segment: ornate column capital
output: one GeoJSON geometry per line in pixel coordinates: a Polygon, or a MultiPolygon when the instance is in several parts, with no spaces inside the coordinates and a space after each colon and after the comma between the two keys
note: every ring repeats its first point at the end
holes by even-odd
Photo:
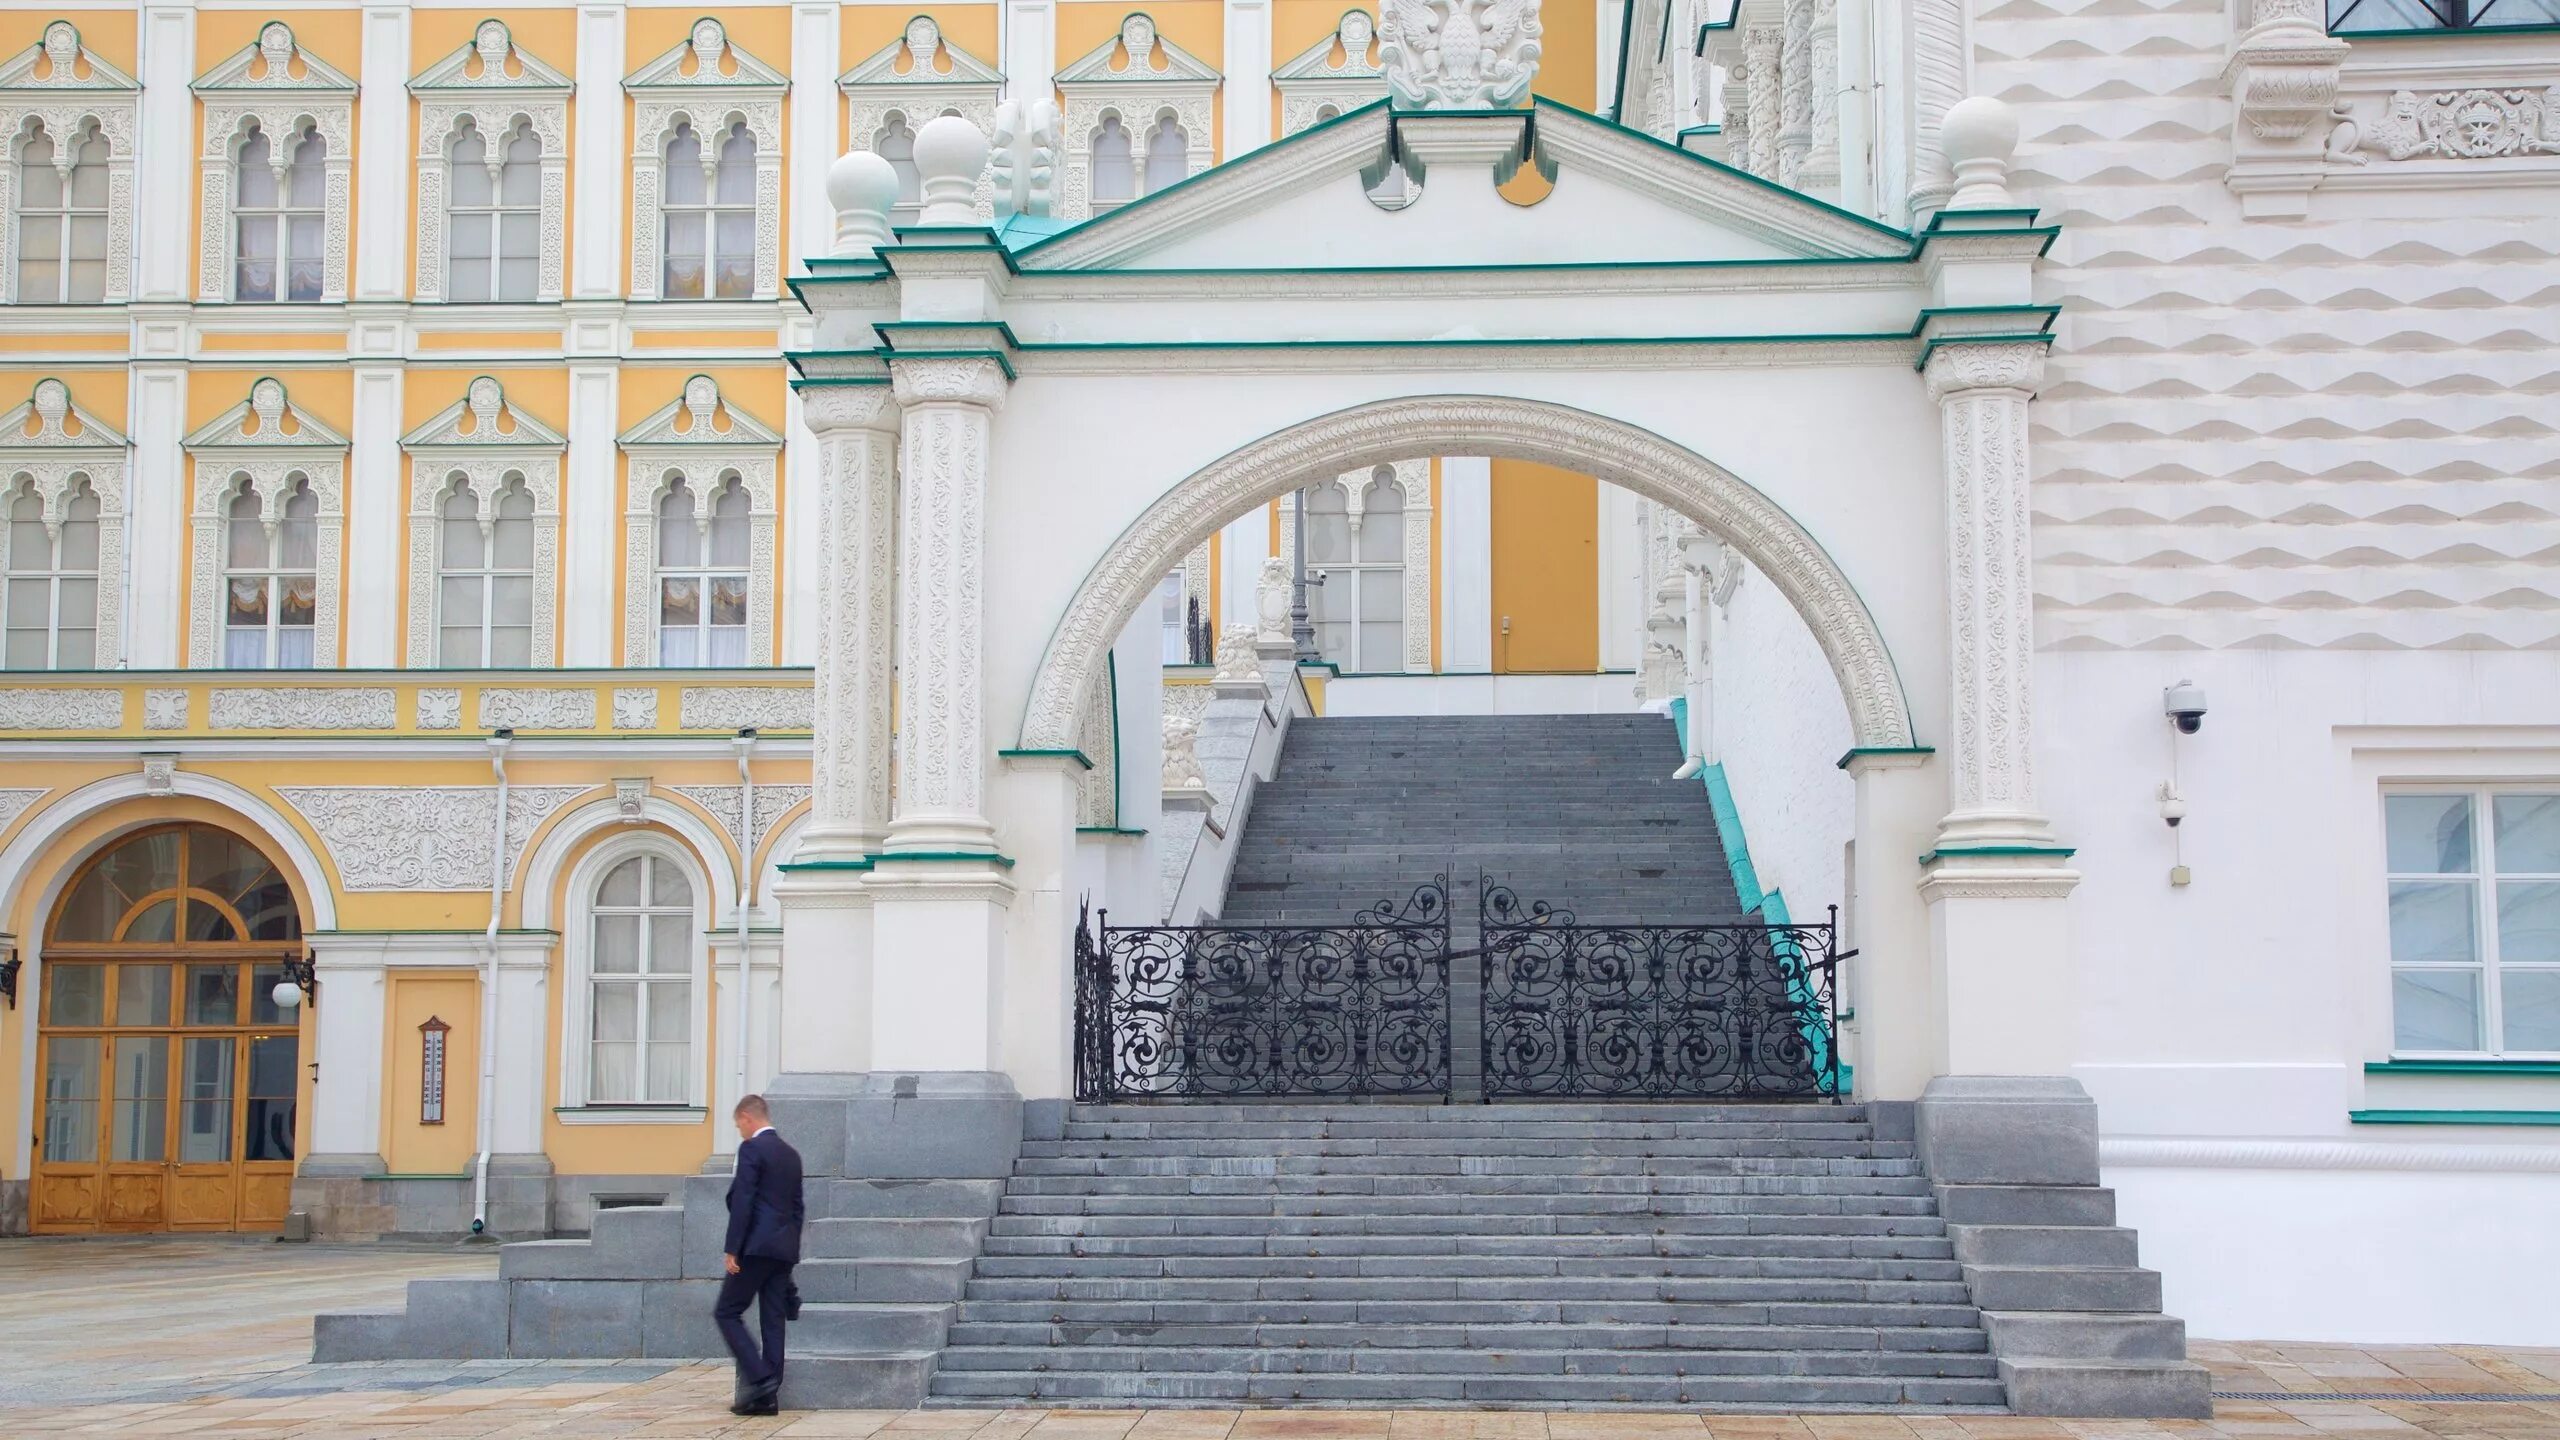
{"type": "Polygon", "coordinates": [[[897,397],[888,382],[865,382],[849,384],[805,385],[799,392],[804,422],[822,440],[846,431],[868,431],[894,435],[900,428],[900,409],[897,397]]]}
{"type": "Polygon", "coordinates": [[[1932,400],[1940,403],[1972,392],[2009,391],[2029,398],[2041,387],[2049,346],[2036,340],[1969,343],[1944,342],[1929,355],[1923,374],[1932,400]]]}
{"type": "Polygon", "coordinates": [[[993,355],[890,360],[895,399],[903,406],[942,403],[969,405],[992,411],[1002,408],[1011,381],[1002,362],[993,355]]]}

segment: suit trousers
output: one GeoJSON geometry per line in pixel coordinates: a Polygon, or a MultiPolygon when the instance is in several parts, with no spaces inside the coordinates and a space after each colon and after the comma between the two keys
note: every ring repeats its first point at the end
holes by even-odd
{"type": "Polygon", "coordinates": [[[756,1256],[740,1256],[738,1273],[724,1276],[714,1311],[715,1323],[734,1358],[741,1383],[756,1388],[780,1383],[785,1357],[785,1305],[791,1282],[792,1264],[756,1256]],[[742,1318],[750,1304],[757,1306],[762,1344],[750,1336],[742,1318]]]}

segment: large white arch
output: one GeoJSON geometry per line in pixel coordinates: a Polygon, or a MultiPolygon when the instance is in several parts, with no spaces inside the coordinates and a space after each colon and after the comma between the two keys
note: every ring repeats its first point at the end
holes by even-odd
{"type": "MultiPolygon", "coordinates": [[[[99,779],[57,798],[37,812],[0,853],[0,916],[15,914],[36,860],[73,826],[125,801],[157,794],[172,794],[204,800],[231,812],[244,826],[269,840],[294,872],[310,910],[305,933],[333,931],[337,925],[331,875],[310,845],[282,811],[246,789],[206,775],[181,769],[171,772],[166,791],[155,791],[140,770],[99,779]]],[[[49,916],[64,884],[81,863],[127,830],[163,820],[167,817],[136,815],[132,825],[108,833],[45,877],[46,889],[36,913],[40,924],[49,916]]]]}
{"type": "Polygon", "coordinates": [[[1407,397],[1357,406],[1302,422],[1240,447],[1184,479],[1158,498],[1117,538],[1087,575],[1053,631],[1032,684],[1017,744],[1028,751],[1072,749],[1079,699],[1119,631],[1166,572],[1231,519],[1317,476],[1332,475],[1418,454],[1485,454],[1535,461],[1589,474],[1669,506],[1728,544],[1767,576],[1805,618],[1837,677],[1859,749],[1904,749],[1916,745],[1909,704],[1892,656],[1861,597],[1823,547],[1767,495],[1691,451],[1627,422],[1551,402],[1485,394],[1407,397]]]}

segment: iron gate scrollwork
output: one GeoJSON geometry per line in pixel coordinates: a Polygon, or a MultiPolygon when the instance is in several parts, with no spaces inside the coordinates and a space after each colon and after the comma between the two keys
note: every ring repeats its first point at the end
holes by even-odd
{"type": "Polygon", "coordinates": [[[1834,1021],[1837,966],[1837,907],[1826,924],[1581,925],[1570,912],[1540,902],[1524,904],[1510,889],[1492,885],[1481,892],[1483,1098],[1780,1098],[1840,1100],[1842,1087],[1834,1021]]]}
{"type": "Polygon", "coordinates": [[[1111,926],[1106,911],[1080,918],[1074,944],[1077,1098],[1088,1102],[1164,1098],[1450,1097],[1450,924],[1446,878],[1417,887],[1408,898],[1359,911],[1349,926],[1111,926]]]}

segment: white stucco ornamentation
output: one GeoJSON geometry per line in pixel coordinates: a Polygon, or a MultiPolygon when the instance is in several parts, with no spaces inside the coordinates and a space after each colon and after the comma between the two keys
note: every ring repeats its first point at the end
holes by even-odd
{"type": "MultiPolygon", "coordinates": [[[[2560,153],[2560,90],[2498,90],[2475,88],[2424,95],[2408,90],[2393,92],[2379,117],[2361,124],[2361,144],[2397,162],[2422,157],[2474,160],[2560,153]]],[[[2333,153],[2353,155],[2353,147],[2332,146],[2333,153]]]]}
{"type": "Polygon", "coordinates": [[[1281,96],[1281,135],[1295,134],[1325,118],[1348,113],[1387,96],[1386,76],[1379,59],[1379,40],[1375,18],[1367,9],[1352,9],[1343,14],[1333,31],[1272,71],[1272,84],[1281,96]]]}
{"type": "Polygon", "coordinates": [[[481,730],[504,728],[523,730],[592,730],[597,728],[596,692],[585,688],[510,688],[488,687],[478,692],[477,723],[481,730]]]}
{"type": "Polygon", "coordinates": [[[1379,60],[1391,96],[1398,108],[1420,110],[1469,110],[1505,108],[1521,103],[1534,80],[1542,47],[1539,0],[1385,0],[1379,60]]]}
{"type": "Polygon", "coordinates": [[[710,376],[688,378],[679,398],[650,415],[618,438],[631,468],[625,523],[625,603],[624,664],[637,667],[659,664],[657,530],[660,503],[673,485],[683,482],[702,522],[708,524],[722,486],[734,476],[750,501],[750,556],[748,566],[747,665],[761,666],[773,663],[778,457],[784,443],[780,432],[747,412],[728,406],[710,376]]]}
{"type": "MultiPolygon", "coordinates": [[[[787,815],[811,796],[812,787],[801,784],[759,784],[754,787],[754,843],[759,850],[768,845],[787,815]]],[[[718,785],[677,785],[667,787],[708,812],[735,845],[743,851],[749,840],[741,821],[740,787],[734,784],[718,785]]],[[[804,852],[799,858],[809,858],[804,852]]]]}
{"type": "Polygon", "coordinates": [[[187,664],[203,669],[221,664],[225,542],[231,501],[243,492],[254,496],[268,525],[278,524],[295,489],[306,486],[316,504],[316,560],[312,666],[325,669],[339,664],[344,482],[348,442],[343,435],[294,406],[281,380],[264,376],[253,383],[249,396],[185,438],[184,448],[194,459],[191,584],[189,595],[187,664]]]}
{"type": "Polygon", "coordinates": [[[761,730],[805,731],[813,728],[812,692],[804,687],[756,686],[687,686],[679,692],[679,727],[686,730],[734,730],[751,727],[761,730]]]}
{"type": "Polygon", "coordinates": [[[817,438],[823,485],[819,504],[818,597],[820,619],[812,702],[826,722],[816,727],[812,745],[813,814],[800,851],[810,861],[855,859],[878,846],[890,820],[891,710],[895,583],[894,517],[897,494],[896,449],[901,413],[886,383],[804,387],[802,417],[817,438]]]}
{"type": "Polygon", "coordinates": [[[1780,183],[1801,188],[1812,141],[1813,79],[1811,56],[1814,0],[1783,0],[1780,63],[1781,84],[1776,177],[1780,183]]]}
{"type": "Polygon", "coordinates": [[[613,728],[617,730],[650,730],[658,727],[659,693],[653,688],[617,688],[613,693],[612,706],[613,728]]]}
{"type": "Polygon", "coordinates": [[[320,686],[260,686],[212,689],[208,698],[208,725],[215,729],[287,730],[336,730],[393,729],[396,724],[395,692],[391,688],[320,686]]]}
{"type": "Polygon", "coordinates": [[[1217,643],[1214,684],[1221,688],[1248,685],[1260,689],[1264,683],[1256,647],[1258,631],[1254,625],[1236,624],[1227,627],[1217,643]]]}
{"type": "Polygon", "coordinates": [[[1077,776],[1076,824],[1083,829],[1111,830],[1119,825],[1119,737],[1117,731],[1117,667],[1107,665],[1096,684],[1090,687],[1078,712],[1075,748],[1085,757],[1088,767],[1077,776]]]}
{"type": "Polygon", "coordinates": [[[1292,642],[1291,621],[1293,583],[1288,562],[1276,555],[1264,559],[1256,590],[1257,614],[1256,642],[1265,645],[1286,645],[1292,642]]]}
{"type": "Polygon", "coordinates": [[[2241,196],[2244,215],[2297,216],[2305,213],[2309,192],[2320,183],[2338,108],[2343,68],[2352,46],[2328,33],[2318,0],[2252,0],[2249,25],[2235,36],[2222,76],[2222,88],[2234,101],[2228,186],[2241,196]]]}
{"type": "Polygon", "coordinates": [[[1940,144],[1939,127],[1946,112],[1970,93],[1970,48],[1966,0],[1909,0],[1907,9],[1913,101],[1907,199],[1909,223],[1915,228],[1925,225],[1927,217],[1943,206],[1954,191],[1952,175],[1940,144]]]}
{"type": "Polygon", "coordinates": [[[1161,784],[1166,792],[1206,793],[1207,786],[1196,751],[1199,727],[1195,721],[1169,710],[1163,715],[1161,784]]]}
{"type": "Polygon", "coordinates": [[[1005,398],[1008,380],[993,357],[894,361],[891,375],[903,416],[899,479],[898,791],[888,847],[893,851],[992,851],[994,839],[985,814],[983,690],[984,568],[988,462],[993,416],[1005,398]]]}
{"type": "Polygon", "coordinates": [[[667,146],[680,124],[689,124],[701,142],[706,162],[716,156],[719,138],[740,123],[755,142],[755,227],[752,299],[778,297],[781,283],[783,100],[790,84],[788,74],[731,44],[719,19],[697,19],[687,40],[625,78],[622,86],[632,102],[630,297],[640,300],[661,298],[664,236],[663,188],[667,146]]]}
{"type": "Polygon", "coordinates": [[[1748,156],[1739,161],[1751,174],[1773,182],[1780,178],[1780,146],[1784,107],[1784,28],[1779,24],[1762,22],[1746,27],[1743,44],[1749,78],[1748,100],[1748,156]]]}
{"type": "Polygon", "coordinates": [[[469,492],[484,532],[496,519],[498,501],[511,485],[521,485],[532,502],[531,665],[544,668],[556,663],[560,477],[567,442],[560,431],[511,406],[497,378],[482,375],[470,382],[465,396],[402,438],[401,445],[411,458],[406,661],[413,668],[439,665],[439,603],[444,507],[457,490],[469,492]]]}
{"type": "Polygon", "coordinates": [[[83,47],[77,29],[66,19],[48,23],[38,42],[0,65],[0,303],[53,303],[58,297],[17,294],[22,238],[17,231],[21,139],[38,127],[54,147],[54,164],[67,171],[76,158],[72,146],[91,129],[107,144],[108,213],[102,301],[113,304],[130,298],[135,235],[133,191],[139,85],[133,78],[83,47]]]}
{"type": "Polygon", "coordinates": [[[123,693],[113,688],[0,689],[0,730],[115,729],[123,727],[123,693]]]}
{"type": "MultiPolygon", "coordinates": [[[[319,787],[279,787],[275,792],[304,817],[328,849],[343,889],[350,891],[484,892],[490,887],[491,833],[497,799],[496,786],[319,787]]],[[[547,816],[593,787],[576,785],[516,786],[509,787],[503,847],[511,879],[527,839],[547,816]]]]}
{"type": "MultiPolygon", "coordinates": [[[[848,104],[847,150],[877,153],[891,137],[901,135],[910,146],[916,132],[932,119],[947,114],[964,118],[990,138],[996,135],[998,101],[1005,76],[998,69],[950,43],[932,15],[917,15],[909,21],[899,38],[845,72],[836,81],[848,104]]],[[[992,217],[991,187],[982,187],[975,206],[979,218],[992,217]]],[[[916,224],[916,207],[910,202],[895,212],[896,224],[916,224]]]]}
{"type": "Polygon", "coordinates": [[[325,142],[321,303],[344,301],[349,291],[355,96],[359,88],[353,78],[297,44],[289,25],[273,20],[260,30],[258,40],[196,80],[191,88],[202,103],[198,248],[198,300],[214,303],[233,299],[235,226],[233,185],[240,151],[253,128],[269,137],[272,164],[287,165],[295,136],[309,130],[325,142]]]}
{"type": "Polygon", "coordinates": [[[24,491],[40,500],[47,528],[58,531],[71,502],[85,490],[97,501],[97,587],[95,599],[95,669],[117,669],[122,657],[122,635],[128,439],[72,402],[66,383],[50,377],[37,381],[29,399],[0,416],[0,505],[24,491]]]}
{"type": "Polygon", "coordinates": [[[565,293],[569,110],[575,80],[514,44],[505,21],[493,18],[481,21],[472,40],[410,81],[409,90],[418,101],[416,191],[416,299],[435,302],[447,296],[449,157],[456,138],[468,126],[489,146],[489,164],[497,164],[509,137],[521,123],[540,144],[540,232],[535,301],[556,302],[565,293]]]}
{"type": "Polygon", "coordinates": [[[147,689],[144,693],[144,729],[157,731],[184,730],[189,723],[189,692],[182,689],[147,689]]]}
{"type": "Polygon", "coordinates": [[[0,830],[4,830],[31,806],[49,792],[42,788],[10,788],[0,790],[0,830]]]}
{"type": "Polygon", "coordinates": [[[1056,212],[1059,218],[1079,221],[1124,202],[1118,199],[1098,200],[1093,196],[1093,147],[1107,120],[1116,117],[1130,144],[1136,182],[1130,200],[1151,192],[1146,176],[1149,141],[1168,123],[1179,130],[1183,141],[1185,175],[1197,175],[1215,163],[1215,99],[1221,79],[1218,69],[1160,36],[1153,19],[1142,12],[1129,15],[1113,38],[1060,68],[1054,80],[1063,101],[1064,182],[1056,212]]]}
{"type": "Polygon", "coordinates": [[[461,712],[461,695],[459,689],[421,689],[416,696],[416,724],[420,730],[450,730],[459,728],[461,712]]]}
{"type": "Polygon", "coordinates": [[[1797,176],[1800,188],[1825,197],[1836,196],[1841,180],[1839,96],[1844,83],[1840,72],[1838,0],[1813,0],[1806,54],[1808,77],[1809,130],[1807,150],[1797,176]]]}
{"type": "Polygon", "coordinates": [[[1063,114],[1054,101],[1043,98],[1002,102],[997,108],[989,161],[989,181],[993,191],[992,212],[996,218],[1020,216],[1047,218],[1055,214],[1061,173],[1063,140],[1063,114]]]}

